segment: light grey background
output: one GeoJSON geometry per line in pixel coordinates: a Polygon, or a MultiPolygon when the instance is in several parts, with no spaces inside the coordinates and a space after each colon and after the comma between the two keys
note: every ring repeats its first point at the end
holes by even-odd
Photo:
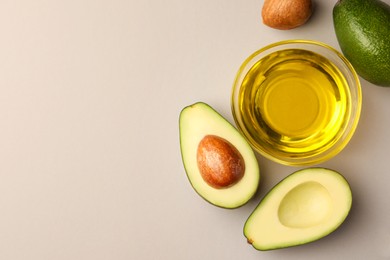
{"type": "Polygon", "coordinates": [[[319,40],[339,49],[333,28],[332,9],[336,1],[315,0],[315,13],[306,25],[290,31],[277,31],[262,25],[260,13],[263,1],[247,0],[166,0],[162,1],[88,0],[1,0],[0,8],[0,259],[8,260],[165,259],[291,259],[295,260],[317,259],[390,259],[389,153],[390,149],[390,89],[375,86],[362,79],[363,105],[360,123],[349,145],[336,157],[321,165],[340,171],[350,182],[354,196],[354,204],[349,218],[335,233],[315,243],[293,248],[260,253],[246,243],[242,230],[245,221],[265,193],[281,179],[299,168],[280,165],[259,157],[262,177],[260,191],[250,203],[236,210],[220,209],[205,202],[192,189],[186,177],[180,158],[178,116],[183,107],[197,101],[207,102],[231,121],[230,93],[235,74],[243,60],[254,51],[272,42],[297,38],[319,40]]]}

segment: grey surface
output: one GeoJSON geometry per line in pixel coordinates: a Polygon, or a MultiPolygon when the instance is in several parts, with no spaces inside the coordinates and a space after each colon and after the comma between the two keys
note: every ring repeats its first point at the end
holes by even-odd
{"type": "Polygon", "coordinates": [[[278,31],[262,26],[260,15],[262,1],[203,0],[129,1],[122,0],[38,1],[15,0],[0,2],[0,13],[0,148],[0,258],[13,260],[78,259],[257,259],[317,259],[390,259],[389,147],[390,141],[390,89],[378,87],[362,80],[363,105],[360,123],[349,145],[336,157],[321,165],[340,171],[350,182],[354,196],[353,210],[346,222],[333,234],[315,243],[293,248],[267,252],[258,252],[246,243],[242,230],[245,221],[265,193],[285,176],[300,168],[279,165],[259,157],[262,177],[260,191],[250,203],[236,210],[226,210],[214,207],[202,200],[192,189],[185,175],[180,156],[179,143],[178,116],[183,107],[197,101],[207,102],[231,121],[230,93],[235,74],[243,60],[254,51],[274,41],[299,38],[322,41],[339,49],[333,29],[332,10],[335,1],[315,1],[315,13],[306,25],[290,31],[278,31]]]}

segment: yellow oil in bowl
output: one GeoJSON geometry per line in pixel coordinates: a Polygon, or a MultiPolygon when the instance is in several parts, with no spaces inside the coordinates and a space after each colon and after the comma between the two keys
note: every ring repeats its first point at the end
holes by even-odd
{"type": "Polygon", "coordinates": [[[349,63],[337,53],[336,58],[342,60],[336,62],[325,52],[319,50],[324,48],[333,54],[335,50],[315,44],[315,48],[310,48],[311,42],[300,42],[294,41],[292,46],[283,46],[290,45],[291,41],[286,43],[274,45],[278,48],[267,48],[252,55],[244,64],[238,74],[233,92],[233,112],[237,125],[255,149],[267,157],[283,164],[296,165],[304,165],[317,163],[328,159],[336,154],[346,145],[355,129],[360,112],[361,97],[360,92],[360,85],[358,79],[349,63]],[[352,69],[352,74],[346,75],[345,68],[352,69]],[[352,87],[351,91],[351,82],[355,83],[352,87]]]}

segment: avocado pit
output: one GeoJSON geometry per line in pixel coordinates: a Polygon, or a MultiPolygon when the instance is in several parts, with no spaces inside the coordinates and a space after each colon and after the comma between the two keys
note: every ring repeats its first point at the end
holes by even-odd
{"type": "Polygon", "coordinates": [[[218,189],[230,187],[238,182],[244,176],[245,170],[245,164],[242,156],[235,146],[226,140],[216,135],[206,135],[199,143],[197,151],[197,164],[201,175],[205,182],[211,186],[218,189]]]}

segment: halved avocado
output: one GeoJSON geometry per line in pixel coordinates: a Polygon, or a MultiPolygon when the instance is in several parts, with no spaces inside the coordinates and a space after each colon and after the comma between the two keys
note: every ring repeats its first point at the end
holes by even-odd
{"type": "Polygon", "coordinates": [[[297,171],[284,179],[273,188],[263,199],[245,223],[244,230],[244,234],[250,244],[255,248],[259,250],[267,250],[290,247],[308,243],[319,239],[329,234],[338,228],[342,224],[349,213],[352,203],[352,194],[349,184],[343,176],[333,170],[322,168],[309,168],[297,171]]]}
{"type": "Polygon", "coordinates": [[[202,102],[198,102],[183,109],[180,114],[179,124],[181,153],[184,166],[187,176],[194,190],[204,199],[214,205],[225,208],[236,208],[241,206],[253,197],[259,185],[260,177],[258,162],[252,149],[245,139],[238,131],[235,127],[210,106],[202,102]]]}

